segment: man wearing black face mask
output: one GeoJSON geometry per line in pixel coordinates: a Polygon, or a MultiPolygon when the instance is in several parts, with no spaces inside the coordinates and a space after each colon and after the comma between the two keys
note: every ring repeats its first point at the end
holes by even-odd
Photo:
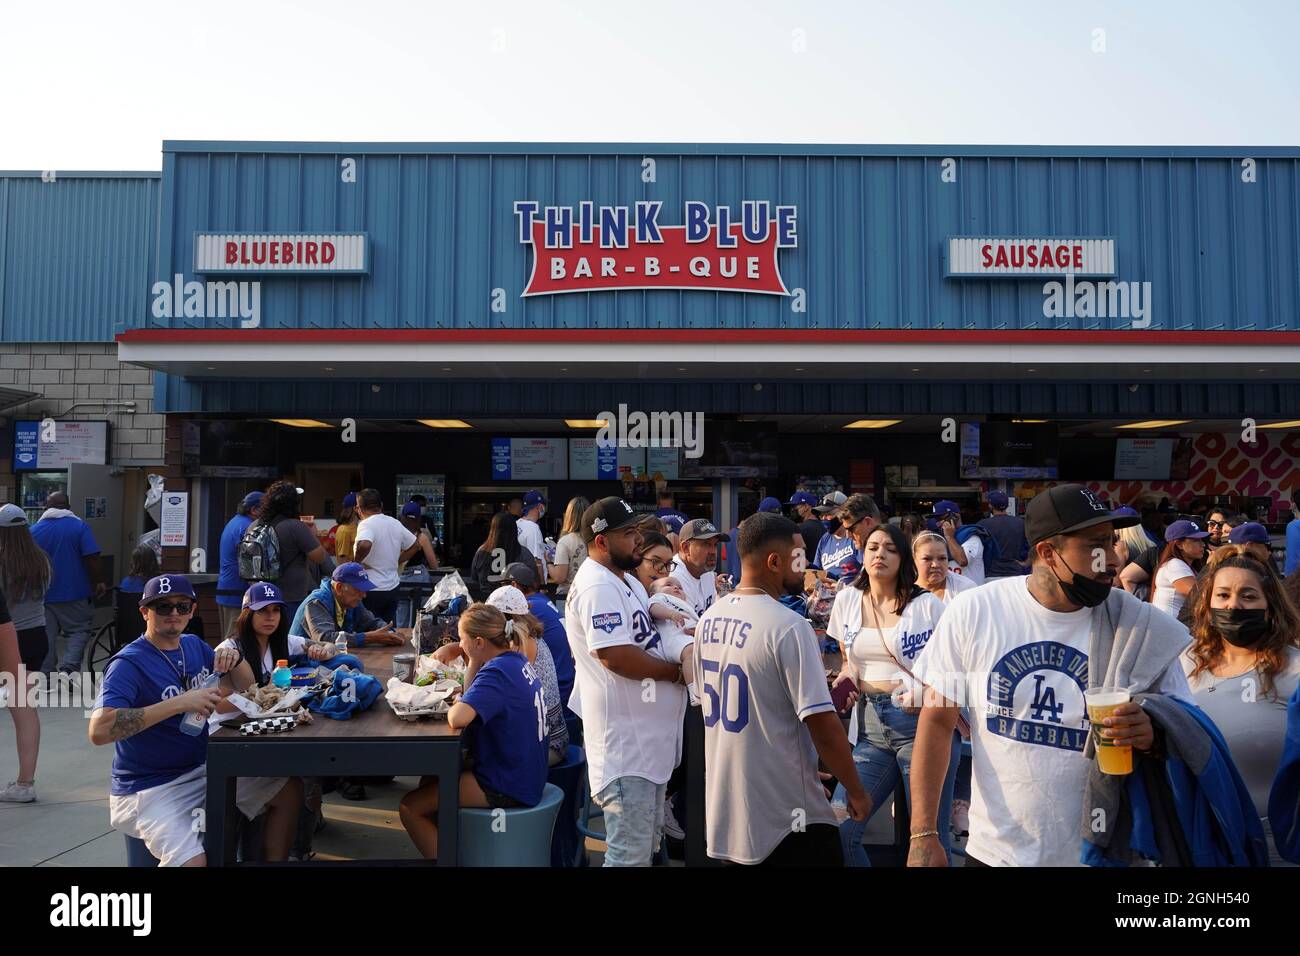
{"type": "MultiPolygon", "coordinates": [[[[1185,627],[1112,585],[1119,562],[1113,546],[1113,530],[1137,523],[1136,516],[1117,515],[1082,485],[1062,485],[1036,496],[1026,511],[1026,528],[1032,570],[1030,576],[997,578],[953,598],[912,671],[930,690],[919,722],[912,767],[912,841],[908,865],[945,865],[935,821],[958,706],[969,706],[974,758],[967,865],[1016,866],[1080,866],[1080,833],[1085,785],[1093,761],[1083,755],[1089,727],[1084,700],[1085,690],[1111,676],[1132,692],[1189,693],[1177,655],[1188,642],[1185,627]],[[1097,653],[1114,658],[1110,674],[1102,659],[1097,680],[1089,681],[1094,632],[1111,634],[1116,640],[1097,653]]],[[[1108,736],[1143,753],[1155,743],[1151,720],[1138,704],[1123,704],[1108,722],[1108,736]]]]}

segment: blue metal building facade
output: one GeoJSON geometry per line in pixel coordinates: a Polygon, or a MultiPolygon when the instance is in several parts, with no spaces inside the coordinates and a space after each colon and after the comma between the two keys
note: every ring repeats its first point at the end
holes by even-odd
{"type": "MultiPolygon", "coordinates": [[[[361,280],[284,277],[264,286],[264,327],[313,329],[660,328],[970,329],[1115,328],[1119,324],[1084,318],[1043,319],[1040,288],[1029,282],[945,279],[943,249],[950,235],[1115,237],[1119,280],[1152,282],[1152,330],[1300,330],[1300,150],[1291,148],[841,147],[734,145],[168,143],[164,144],[159,279],[191,273],[195,231],[365,231],[373,242],[373,273],[361,280]],[[678,223],[685,199],[735,207],[748,198],[799,206],[799,245],[780,254],[786,285],[806,290],[807,311],[794,313],[784,297],[656,290],[582,293],[521,300],[532,253],[519,239],[512,204],[522,198],[563,205],[664,201],[664,224],[678,223]],[[510,305],[504,314],[490,311],[491,290],[504,288],[510,305]],[[355,183],[340,176],[344,159],[355,159],[355,183]],[[645,160],[654,161],[654,182],[642,181],[645,160]]],[[[205,326],[203,320],[152,320],[142,310],[138,321],[177,328],[205,326]]]]}
{"type": "Polygon", "coordinates": [[[150,283],[156,262],[161,174],[102,172],[40,174],[0,172],[0,342],[111,342],[117,332],[138,324],[148,308],[150,283]]]}

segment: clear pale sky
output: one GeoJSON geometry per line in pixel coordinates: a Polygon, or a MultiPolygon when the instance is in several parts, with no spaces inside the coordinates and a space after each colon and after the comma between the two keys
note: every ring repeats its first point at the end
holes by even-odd
{"type": "Polygon", "coordinates": [[[398,141],[799,142],[815,143],[1296,145],[1300,140],[1300,1],[1235,4],[1141,0],[1072,3],[1044,0],[797,2],[710,0],[426,3],[404,2],[91,2],[6,4],[0,36],[0,169],[158,170],[163,139],[398,141]]]}

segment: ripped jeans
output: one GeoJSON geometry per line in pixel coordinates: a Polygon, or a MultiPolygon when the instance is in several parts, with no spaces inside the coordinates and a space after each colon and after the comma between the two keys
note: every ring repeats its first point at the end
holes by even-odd
{"type": "MultiPolygon", "coordinates": [[[[852,753],[859,780],[872,801],[872,816],[889,802],[901,775],[910,807],[910,769],[919,715],[908,714],[896,706],[889,694],[862,694],[858,700],[858,738],[854,743],[852,753]]],[[[940,797],[936,828],[951,864],[951,835],[949,823],[953,790],[960,754],[960,735],[954,732],[947,771],[940,797]]],[[[870,819],[858,822],[846,816],[840,824],[840,833],[847,866],[868,867],[870,862],[861,842],[870,819]]],[[[842,784],[837,786],[832,802],[838,814],[847,814],[847,794],[842,784]]]]}

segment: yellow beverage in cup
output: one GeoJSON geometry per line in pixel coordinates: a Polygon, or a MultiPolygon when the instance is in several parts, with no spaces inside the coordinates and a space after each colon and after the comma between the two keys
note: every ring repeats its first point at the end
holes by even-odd
{"type": "Polygon", "coordinates": [[[1088,689],[1085,694],[1086,705],[1092,727],[1099,768],[1102,773],[1110,775],[1126,775],[1132,773],[1132,746],[1116,745],[1111,739],[1101,736],[1105,728],[1102,722],[1107,717],[1112,715],[1115,709],[1131,700],[1129,692],[1119,688],[1100,687],[1088,689]]]}

